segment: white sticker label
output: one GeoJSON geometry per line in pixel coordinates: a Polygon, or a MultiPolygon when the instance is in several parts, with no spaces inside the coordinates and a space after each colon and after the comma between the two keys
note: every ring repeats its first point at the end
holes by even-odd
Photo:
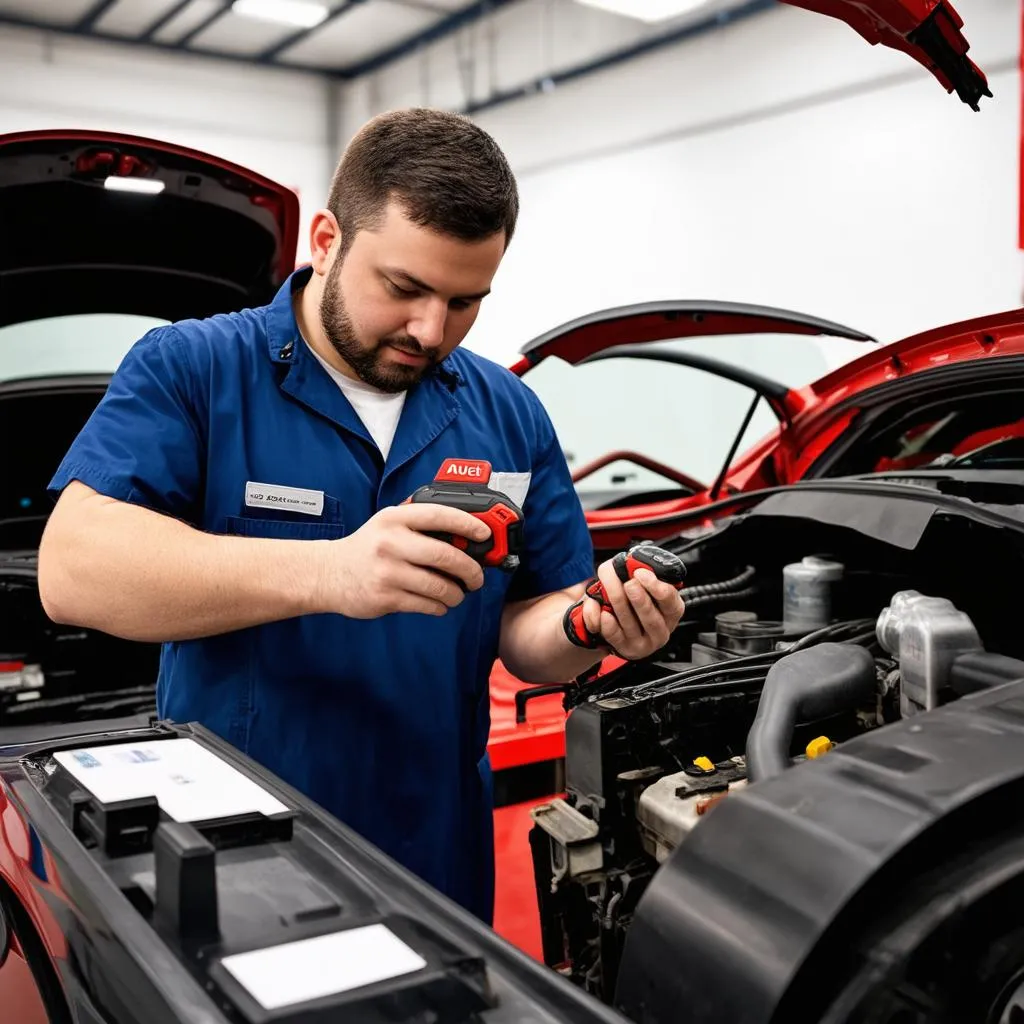
{"type": "Polygon", "coordinates": [[[245,504],[249,507],[275,508],[318,516],[322,514],[324,501],[324,492],[320,491],[249,481],[246,483],[245,504]]]}
{"type": "Polygon", "coordinates": [[[265,1010],[272,1010],[341,993],[422,970],[428,963],[383,924],[375,924],[224,957],[220,963],[265,1010]]]}
{"type": "Polygon", "coordinates": [[[488,487],[505,495],[515,504],[522,508],[527,495],[531,479],[531,472],[493,472],[488,482],[488,487]]]}
{"type": "Polygon", "coordinates": [[[162,811],[176,822],[202,821],[254,812],[270,815],[286,811],[287,807],[260,786],[213,753],[189,738],[122,743],[56,752],[53,758],[101,803],[109,803],[155,795],[162,811]]]}

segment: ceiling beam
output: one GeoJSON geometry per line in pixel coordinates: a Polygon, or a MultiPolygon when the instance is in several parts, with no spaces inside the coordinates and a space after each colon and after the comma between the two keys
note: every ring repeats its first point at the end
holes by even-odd
{"type": "Polygon", "coordinates": [[[179,0],[167,10],[153,21],[137,38],[139,42],[146,42],[152,39],[159,30],[172,21],[191,4],[192,0],[179,0]]]}
{"type": "Polygon", "coordinates": [[[345,78],[355,78],[378,70],[426,46],[454,33],[463,27],[519,0],[478,0],[465,8],[441,19],[428,29],[357,64],[341,68],[341,75],[345,78]]]}
{"type": "Polygon", "coordinates": [[[261,52],[256,59],[260,61],[269,62],[275,61],[278,55],[300,42],[317,33],[327,25],[362,4],[366,0],[348,0],[328,13],[326,18],[313,27],[299,29],[261,52]]]}
{"type": "MultiPolygon", "coordinates": [[[[8,13],[0,13],[0,24],[71,37],[243,65],[320,75],[334,80],[348,81],[384,68],[520,0],[476,0],[463,9],[441,18],[429,28],[361,62],[339,68],[290,62],[279,59],[281,53],[368,0],[345,0],[317,26],[295,32],[256,55],[191,48],[187,45],[231,9],[232,0],[223,0],[222,5],[176,42],[159,42],[153,36],[188,7],[193,0],[178,0],[139,36],[129,37],[98,31],[91,26],[117,0],[98,0],[77,24],[55,25],[8,13]]],[[[542,76],[515,88],[499,91],[467,105],[463,112],[472,114],[538,94],[666,47],[726,26],[777,5],[778,0],[746,0],[738,6],[575,66],[542,76]]]]}
{"type": "Polygon", "coordinates": [[[47,34],[69,37],[87,41],[109,43],[128,48],[155,50],[163,53],[221,62],[227,62],[250,67],[257,66],[285,71],[317,75],[344,80],[347,76],[336,68],[276,61],[259,64],[252,57],[234,53],[188,48],[180,43],[164,43],[151,39],[144,40],[94,30],[81,32],[73,25],[57,25],[37,21],[0,11],[0,25],[36,31],[47,34]]]}
{"type": "Polygon", "coordinates": [[[215,10],[181,37],[177,42],[178,47],[186,47],[195,38],[222,18],[230,9],[232,5],[232,0],[223,0],[221,8],[215,10]]]}
{"type": "Polygon", "coordinates": [[[778,0],[747,0],[736,7],[724,10],[698,21],[644,40],[635,44],[611,52],[589,61],[539,77],[523,85],[493,93],[489,96],[466,105],[461,112],[471,115],[511,102],[551,91],[559,86],[588,76],[640,57],[725,27],[777,6],[778,0]]]}
{"type": "Polygon", "coordinates": [[[112,7],[119,1],[117,0],[96,0],[92,7],[80,18],[76,24],[77,28],[83,31],[91,29],[96,22],[112,7]]]}

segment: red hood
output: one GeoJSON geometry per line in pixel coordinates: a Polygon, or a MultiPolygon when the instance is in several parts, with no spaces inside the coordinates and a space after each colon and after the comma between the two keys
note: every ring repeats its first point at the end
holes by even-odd
{"type": "Polygon", "coordinates": [[[1001,313],[991,314],[928,330],[874,350],[836,369],[809,386],[816,400],[825,403],[839,400],[878,384],[944,365],[1024,353],[1024,307],[1001,313]]]}
{"type": "Polygon", "coordinates": [[[970,45],[960,31],[964,23],[951,4],[942,0],[781,0],[785,3],[842,20],[851,26],[872,45],[880,44],[905,52],[929,70],[948,92],[956,91],[959,97],[976,111],[982,96],[992,97],[984,74],[966,55],[970,45]]]}
{"type": "Polygon", "coordinates": [[[987,315],[925,331],[877,349],[836,369],[798,392],[804,411],[795,424],[788,443],[795,450],[801,450],[800,462],[809,464],[821,449],[843,430],[850,417],[861,402],[869,400],[868,393],[880,385],[955,364],[977,364],[985,373],[988,364],[1003,357],[1024,355],[1024,308],[987,315]]]}
{"type": "Polygon", "coordinates": [[[788,424],[803,409],[807,401],[801,393],[740,367],[726,364],[699,354],[659,348],[651,342],[718,335],[778,334],[837,337],[871,343],[873,338],[852,328],[804,314],[773,308],[736,303],[678,300],[646,303],[595,312],[560,326],[534,339],[521,348],[522,357],[511,369],[521,376],[550,355],[573,365],[608,358],[631,358],[692,366],[741,383],[763,396],[779,420],[788,424]]]}
{"type": "Polygon", "coordinates": [[[42,131],[0,135],[0,326],[43,317],[94,312],[139,314],[173,320],[233,310],[266,303],[295,266],[300,202],[293,190],[237,165],[175,145],[118,134],[77,131],[42,131]],[[159,193],[143,194],[110,188],[125,185],[163,187],[159,193]]]}
{"type": "Polygon", "coordinates": [[[561,325],[532,340],[521,348],[522,361],[514,368],[520,373],[551,355],[573,364],[617,346],[674,339],[720,335],[787,334],[837,337],[870,343],[874,339],[860,331],[809,315],[776,308],[720,301],[666,300],[601,310],[561,325]]]}

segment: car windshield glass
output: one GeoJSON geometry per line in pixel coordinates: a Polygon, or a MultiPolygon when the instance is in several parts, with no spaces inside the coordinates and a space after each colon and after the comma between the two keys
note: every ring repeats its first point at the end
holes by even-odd
{"type": "Polygon", "coordinates": [[[123,314],[90,314],[48,318],[0,327],[0,381],[42,376],[112,373],[132,344],[150,329],[167,322],[149,317],[123,314]]]}
{"type": "Polygon", "coordinates": [[[852,444],[849,451],[826,470],[827,477],[876,473],[956,468],[1012,470],[1024,469],[1024,418],[1020,392],[954,397],[939,404],[921,405],[912,412],[897,410],[881,417],[852,444]]]}
{"type": "MultiPolygon", "coordinates": [[[[692,367],[654,361],[614,357],[573,366],[551,356],[526,372],[523,379],[537,394],[550,414],[572,473],[611,452],[628,450],[669,466],[709,487],[720,471],[755,395],[747,386],[692,367]]],[[[790,388],[799,387],[829,370],[821,342],[811,338],[780,335],[747,335],[681,339],[656,343],[652,348],[695,354],[755,373],[790,388]]],[[[616,460],[578,482],[580,494],[595,492],[630,493],[661,490],[675,486],[663,475],[625,460],[616,460]]],[[[778,420],[762,399],[740,441],[738,454],[776,427],[778,420]]]]}

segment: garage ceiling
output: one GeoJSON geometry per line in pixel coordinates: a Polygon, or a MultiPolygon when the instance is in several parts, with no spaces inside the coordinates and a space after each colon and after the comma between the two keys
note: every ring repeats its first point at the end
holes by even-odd
{"type": "Polygon", "coordinates": [[[248,16],[236,10],[235,0],[0,0],[0,23],[108,41],[142,44],[161,49],[319,72],[346,79],[371,71],[506,5],[515,0],[315,0],[299,0],[298,13],[317,5],[328,10],[318,24],[306,27],[248,16]]]}
{"type": "Polygon", "coordinates": [[[606,0],[0,0],[0,27],[13,26],[61,35],[261,66],[294,69],[348,82],[385,68],[407,56],[422,58],[418,75],[429,77],[440,64],[456,60],[464,95],[457,101],[468,115],[543,92],[707,32],[713,32],[774,7],[779,0],[688,0],[680,5],[686,12],[653,21],[603,9],[606,0]],[[287,24],[265,18],[267,6],[317,15],[315,25],[287,24]],[[242,10],[246,5],[263,10],[260,18],[242,10]]]}

